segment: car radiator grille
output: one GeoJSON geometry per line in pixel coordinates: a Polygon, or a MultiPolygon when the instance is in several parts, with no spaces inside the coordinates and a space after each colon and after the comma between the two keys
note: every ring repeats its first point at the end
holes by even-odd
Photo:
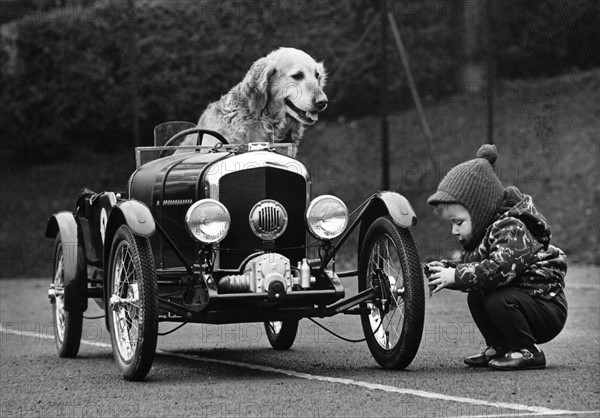
{"type": "MultiPolygon", "coordinates": [[[[288,214],[288,226],[285,231],[275,242],[275,250],[289,258],[294,264],[305,256],[306,230],[304,220],[304,212],[306,207],[309,186],[303,176],[293,172],[272,167],[260,167],[227,174],[220,179],[219,188],[219,200],[229,209],[231,216],[231,225],[228,235],[220,244],[220,255],[219,264],[220,268],[238,268],[243,260],[249,255],[263,249],[263,241],[252,232],[249,221],[249,215],[254,205],[265,199],[272,199],[282,204],[288,214]]],[[[276,208],[266,207],[262,212],[258,223],[260,228],[270,232],[278,228],[281,217],[276,208]]]]}

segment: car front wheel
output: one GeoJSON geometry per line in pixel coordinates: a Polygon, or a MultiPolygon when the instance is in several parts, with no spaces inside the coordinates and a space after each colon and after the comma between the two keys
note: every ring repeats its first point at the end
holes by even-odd
{"type": "Polygon", "coordinates": [[[149,239],[135,236],[127,225],[122,225],[116,232],[112,243],[109,262],[108,292],[107,309],[113,355],[124,378],[133,381],[143,379],[151,369],[156,349],[158,328],[158,293],[154,262],[149,239]]]}
{"type": "Polygon", "coordinates": [[[375,360],[385,369],[404,369],[412,362],[418,350],[422,335],[425,308],[423,275],[415,243],[409,230],[396,226],[388,216],[376,219],[366,233],[359,257],[359,292],[378,285],[381,290],[381,297],[367,303],[361,304],[361,323],[368,346],[375,360]]]}

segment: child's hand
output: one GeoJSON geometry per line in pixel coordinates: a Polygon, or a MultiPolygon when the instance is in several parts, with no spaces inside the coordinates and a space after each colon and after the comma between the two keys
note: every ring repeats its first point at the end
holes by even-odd
{"type": "Polygon", "coordinates": [[[427,263],[427,265],[430,268],[435,266],[440,267],[445,267],[443,263],[439,261],[434,261],[427,263]]]}
{"type": "Polygon", "coordinates": [[[436,263],[429,263],[429,269],[433,272],[429,278],[429,286],[436,286],[431,293],[436,293],[446,287],[453,285],[455,282],[455,268],[446,268],[436,263]]]}

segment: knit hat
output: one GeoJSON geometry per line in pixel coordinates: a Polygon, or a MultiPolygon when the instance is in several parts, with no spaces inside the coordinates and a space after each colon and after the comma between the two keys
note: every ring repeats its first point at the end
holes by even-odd
{"type": "Polygon", "coordinates": [[[472,227],[472,237],[470,241],[462,246],[468,250],[473,250],[480,242],[487,228],[492,222],[497,209],[503,197],[504,187],[493,169],[492,164],[497,160],[497,150],[495,145],[485,144],[477,151],[477,158],[460,164],[452,168],[446,175],[439,184],[436,192],[426,200],[430,205],[435,206],[442,203],[459,203],[467,209],[471,217],[472,227]]]}

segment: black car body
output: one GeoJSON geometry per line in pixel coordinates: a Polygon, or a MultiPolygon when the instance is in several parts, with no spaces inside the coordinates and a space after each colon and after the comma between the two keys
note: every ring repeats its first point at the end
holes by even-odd
{"type": "Polygon", "coordinates": [[[45,236],[55,239],[54,276],[49,293],[54,308],[59,356],[74,357],[79,349],[81,318],[90,297],[104,308],[116,360],[126,380],[141,380],[150,370],[156,344],[158,321],[214,323],[264,322],[269,340],[275,349],[287,349],[292,345],[300,318],[331,316],[340,313],[360,314],[368,344],[378,363],[387,368],[405,368],[412,360],[420,342],[423,319],[423,273],[409,228],[416,224],[416,217],[408,201],[396,192],[380,191],[367,198],[351,220],[344,203],[332,195],[312,197],[310,174],[304,165],[287,154],[295,154],[294,145],[252,144],[241,146],[223,145],[173,148],[173,140],[202,130],[192,129],[178,133],[166,145],[136,149],[138,165],[127,183],[127,191],[96,193],[84,190],[78,195],[75,213],[64,211],[51,216],[45,236]],[[359,232],[358,270],[334,272],[332,259],[354,230],[359,232]],[[359,276],[359,294],[346,299],[341,277],[359,276]],[[395,325],[384,323],[401,311],[402,319],[395,325]],[[392,327],[399,337],[391,343],[387,327],[392,327]]]}

